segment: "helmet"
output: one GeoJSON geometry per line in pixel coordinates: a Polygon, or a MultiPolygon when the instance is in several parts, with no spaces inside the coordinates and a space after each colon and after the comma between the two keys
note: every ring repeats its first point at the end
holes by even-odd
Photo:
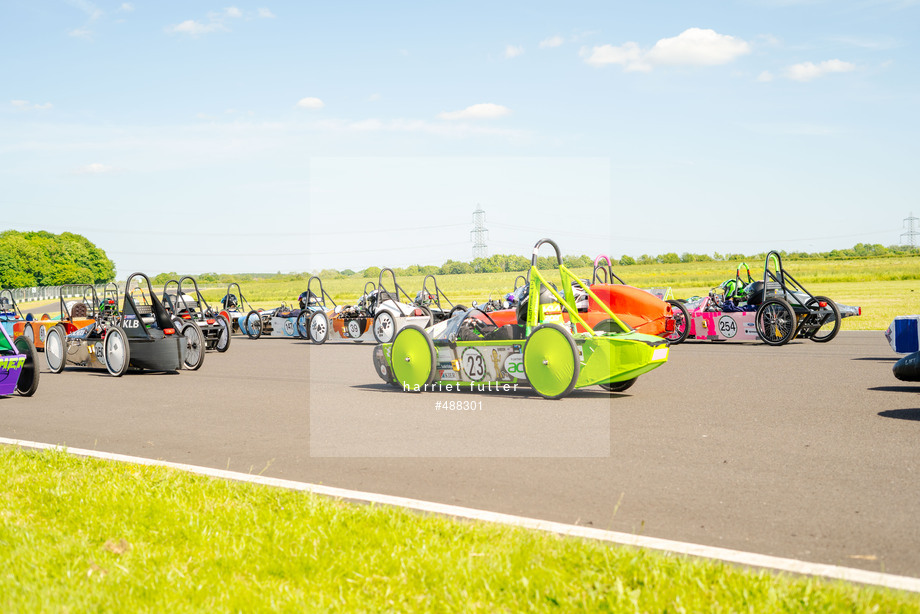
{"type": "Polygon", "coordinates": [[[237,297],[233,294],[227,294],[221,299],[221,303],[225,309],[231,309],[237,307],[238,305],[237,297]]]}

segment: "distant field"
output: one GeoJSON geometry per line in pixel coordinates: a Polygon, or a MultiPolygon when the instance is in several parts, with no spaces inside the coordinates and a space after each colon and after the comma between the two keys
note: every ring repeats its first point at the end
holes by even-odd
{"type": "MultiPolygon", "coordinates": [[[[829,261],[794,261],[785,263],[785,268],[814,294],[826,295],[839,303],[862,306],[864,316],[844,319],[843,330],[884,330],[896,315],[920,313],[920,258],[905,258],[829,261]]],[[[709,289],[734,276],[737,263],[706,262],[692,263],[618,266],[613,269],[626,283],[639,287],[671,287],[676,298],[683,298],[708,293],[709,289]]],[[[452,302],[469,305],[474,301],[483,302],[491,296],[502,297],[512,289],[518,272],[437,276],[437,283],[452,302]]],[[[242,283],[244,295],[257,306],[267,307],[284,301],[290,304],[296,303],[297,296],[306,289],[306,281],[264,281],[242,283]]],[[[362,294],[365,283],[371,280],[357,277],[323,280],[324,289],[340,304],[351,304],[362,294]]],[[[403,276],[396,280],[412,296],[421,289],[423,276],[403,276]]],[[[221,289],[205,290],[206,299],[217,302],[226,292],[221,289]]],[[[763,263],[750,263],[755,278],[763,275],[763,263]]],[[[591,268],[574,269],[580,277],[591,277],[591,268]]],[[[558,275],[551,271],[549,278],[558,280],[558,275]]]]}

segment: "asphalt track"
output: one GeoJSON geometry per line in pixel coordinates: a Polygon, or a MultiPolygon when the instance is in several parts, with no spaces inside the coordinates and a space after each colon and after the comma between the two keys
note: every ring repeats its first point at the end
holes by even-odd
{"type": "Polygon", "coordinates": [[[894,356],[880,332],[846,332],[827,345],[801,340],[776,349],[757,344],[689,343],[672,348],[669,364],[644,376],[626,393],[611,396],[597,388],[578,391],[562,401],[545,401],[526,389],[511,391],[402,393],[378,380],[371,363],[371,347],[344,342],[315,346],[300,340],[235,338],[227,354],[209,353],[201,370],[174,374],[130,374],[117,379],[100,372],[69,368],[61,374],[44,373],[36,396],[0,399],[0,436],[152,458],[405,497],[828,564],[920,577],[920,531],[916,528],[920,494],[920,386],[901,383],[890,374],[894,356]],[[436,409],[437,402],[475,403],[476,409],[436,409]]]}

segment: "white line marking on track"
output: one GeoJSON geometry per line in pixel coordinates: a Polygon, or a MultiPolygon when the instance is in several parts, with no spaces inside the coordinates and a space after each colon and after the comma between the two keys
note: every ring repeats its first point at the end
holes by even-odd
{"type": "Polygon", "coordinates": [[[104,460],[146,465],[167,467],[205,476],[301,491],[347,500],[392,506],[440,515],[519,527],[562,535],[649,549],[802,575],[817,576],[920,593],[920,578],[903,576],[766,555],[567,524],[388,495],[364,492],[166,461],[145,458],[0,437],[0,445],[11,445],[26,448],[63,451],[70,454],[104,460]]]}

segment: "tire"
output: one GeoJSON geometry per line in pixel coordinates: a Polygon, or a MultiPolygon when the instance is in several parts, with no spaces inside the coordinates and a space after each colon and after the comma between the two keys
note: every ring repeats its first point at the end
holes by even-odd
{"type": "MultiPolygon", "coordinates": [[[[245,318],[245,324],[246,334],[252,339],[259,339],[262,333],[262,321],[260,313],[254,310],[248,313],[245,318]]],[[[241,321],[241,328],[243,327],[243,323],[241,321]]]]}
{"type": "Polygon", "coordinates": [[[448,318],[449,319],[453,317],[458,313],[462,313],[468,310],[466,306],[458,304],[449,311],[448,318]]]}
{"type": "Polygon", "coordinates": [[[422,311],[424,315],[426,315],[428,319],[427,323],[424,328],[426,328],[434,324],[434,320],[433,315],[431,311],[428,307],[422,306],[417,306],[416,308],[422,311]]]}
{"type": "Polygon", "coordinates": [[[672,311],[675,322],[675,328],[673,333],[665,337],[672,345],[681,343],[686,340],[689,334],[690,324],[690,316],[688,311],[684,304],[676,300],[665,301],[672,306],[672,311]]]}
{"type": "Polygon", "coordinates": [[[205,355],[205,343],[204,336],[198,324],[193,321],[187,321],[186,325],[182,328],[181,332],[182,336],[186,338],[188,344],[186,357],[183,363],[184,368],[190,370],[197,370],[202,366],[205,355]]]}
{"type": "Polygon", "coordinates": [[[24,328],[22,337],[23,335],[27,339],[34,345],[35,334],[31,323],[27,322],[24,328]]]}
{"type": "Polygon", "coordinates": [[[810,335],[811,340],[820,343],[829,342],[836,336],[840,329],[841,323],[841,315],[838,307],[831,299],[823,296],[816,296],[808,301],[805,306],[812,310],[820,310],[819,302],[825,302],[828,306],[822,309],[829,309],[831,313],[825,313],[822,319],[827,319],[825,323],[810,335]],[[829,316],[833,319],[828,319],[827,320],[829,316]]]}
{"type": "Polygon", "coordinates": [[[636,382],[638,378],[637,377],[625,381],[602,384],[600,384],[601,387],[611,393],[619,393],[624,391],[633,386],[636,382]]]}
{"type": "Polygon", "coordinates": [[[105,335],[103,357],[103,361],[109,374],[119,377],[126,372],[130,363],[130,348],[125,331],[118,324],[107,328],[105,335]]]}
{"type": "Polygon", "coordinates": [[[296,319],[295,327],[299,338],[304,339],[309,339],[310,312],[303,309],[296,319]]]}
{"type": "Polygon", "coordinates": [[[231,342],[232,332],[232,326],[229,321],[230,320],[222,315],[220,315],[216,318],[221,330],[215,348],[220,353],[226,352],[229,348],[231,342]]]}
{"type": "Polygon", "coordinates": [[[63,325],[57,324],[46,334],[45,349],[46,364],[52,373],[58,373],[62,372],[66,364],[66,331],[63,325]]]}
{"type": "Polygon", "coordinates": [[[787,301],[779,298],[769,298],[758,307],[755,317],[755,324],[758,335],[763,342],[772,346],[777,346],[785,344],[795,336],[797,327],[797,321],[794,311],[787,301]]]}
{"type": "Polygon", "coordinates": [[[436,373],[436,352],[430,336],[420,327],[413,325],[409,325],[399,331],[394,338],[391,354],[393,378],[399,386],[408,391],[419,392],[432,383],[436,373]]]}
{"type": "Polygon", "coordinates": [[[372,326],[373,336],[378,343],[388,343],[394,340],[396,333],[396,318],[388,311],[382,311],[374,317],[372,326]]]}
{"type": "Polygon", "coordinates": [[[325,312],[317,312],[311,317],[309,324],[309,337],[312,343],[317,344],[323,344],[328,339],[329,333],[329,319],[325,312]]]}
{"type": "Polygon", "coordinates": [[[38,387],[40,376],[40,370],[37,363],[37,351],[32,341],[23,336],[19,336],[14,340],[14,344],[18,352],[24,354],[26,358],[21,369],[19,377],[16,387],[17,392],[22,396],[32,396],[36,391],[38,387]]]}
{"type": "Polygon", "coordinates": [[[580,364],[574,339],[567,330],[555,323],[545,323],[536,327],[527,339],[523,349],[524,372],[531,386],[542,397],[548,399],[558,399],[567,395],[574,389],[580,373],[580,364]]]}

